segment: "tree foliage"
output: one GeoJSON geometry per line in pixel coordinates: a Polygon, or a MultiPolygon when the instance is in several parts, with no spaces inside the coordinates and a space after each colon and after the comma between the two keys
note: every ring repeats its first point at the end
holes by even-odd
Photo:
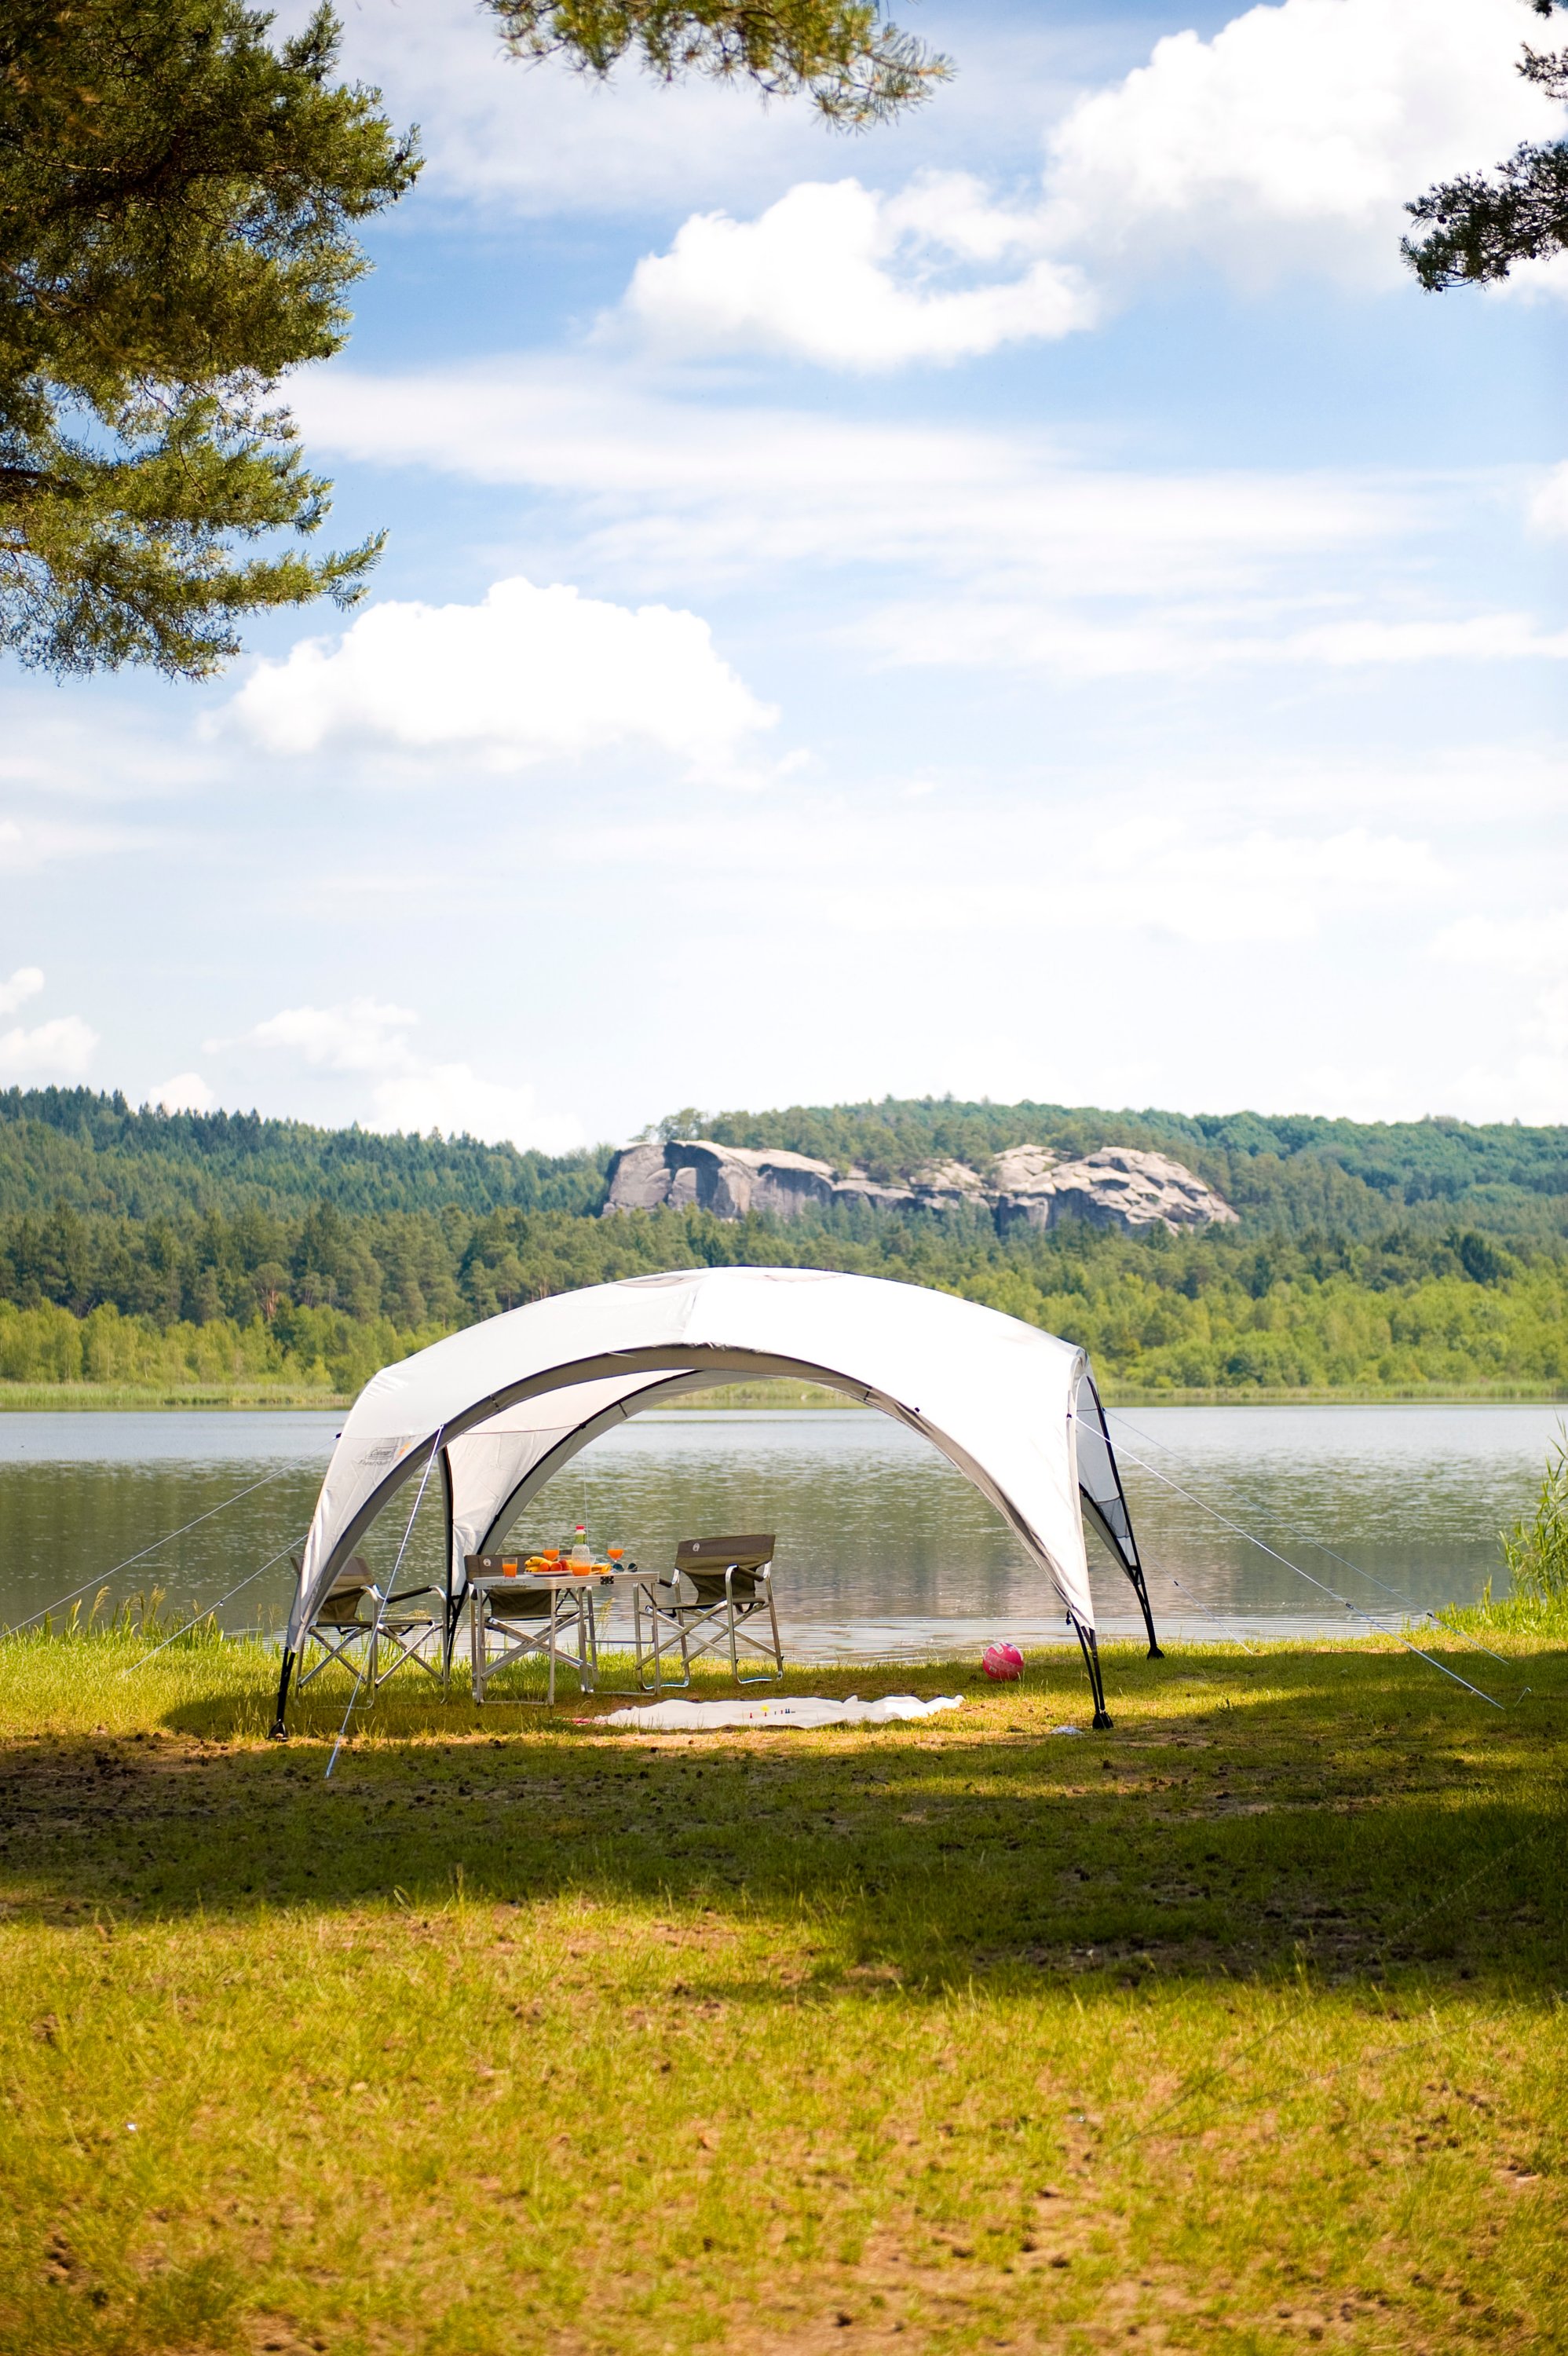
{"type": "MultiPolygon", "coordinates": [[[[1482,1236],[1552,1238],[1568,1229],[1568,1127],[1466,1123],[1442,1117],[1403,1123],[1361,1123],[1310,1116],[1199,1115],[925,1098],[705,1116],[689,1108],[659,1127],[743,1146],[784,1148],[898,1181],[933,1159],[953,1156],[980,1168],[1000,1148],[1034,1141],[1075,1156],[1112,1144],[1159,1151],[1192,1167],[1242,1212],[1243,1232],[1254,1245],[1282,1235],[1373,1238],[1398,1226],[1438,1236],[1456,1225],[1477,1235],[1471,1256],[1481,1268],[1482,1236]]],[[[0,1090],[0,1215],[45,1211],[54,1205],[140,1219],[218,1211],[231,1218],[250,1207],[281,1215],[324,1201],[352,1213],[507,1209],[596,1214],[604,1200],[608,1149],[552,1157],[464,1137],[388,1136],[239,1113],[167,1113],[82,1087],[0,1090]]]]}
{"type": "MultiPolygon", "coordinates": [[[[293,367],[332,356],[346,337],[346,292],[368,265],[356,232],[407,188],[420,166],[413,136],[396,137],[374,91],[336,81],[339,25],[324,4],[298,36],[272,44],[269,18],[235,0],[7,0],[0,17],[0,648],[59,674],[145,662],[171,676],[201,678],[236,651],[241,616],[325,594],[345,605],[360,595],[381,538],[323,557],[301,548],[326,516],[330,484],[306,468],[276,387],[293,367]]],[[[666,81],[689,71],[748,80],[768,95],[805,91],[830,122],[880,121],[922,97],[948,67],[859,0],[491,0],[507,47],[523,58],[561,57],[600,76],[630,51],[666,81]]]]}
{"type": "Polygon", "coordinates": [[[1561,1232],[1568,1206],[1568,1129],[1512,1123],[1472,1124],[1440,1117],[1403,1123],[1363,1123],[1310,1116],[1183,1115],[1155,1108],[1116,1111],[1028,1102],[1008,1105],[944,1098],[724,1113],[709,1119],[689,1108],[657,1125],[662,1135],[703,1136],[737,1146],[794,1150],[846,1169],[860,1166],[880,1181],[901,1181],[923,1162],[950,1156],[980,1169],[996,1151],[1022,1142],[1038,1143],[1075,1157],[1111,1144],[1165,1152],[1193,1169],[1239,1210],[1246,1228],[1369,1236],[1412,1214],[1424,1225],[1446,1226],[1462,1207],[1466,1223],[1495,1232],[1561,1232]]]}
{"type": "MultiPolygon", "coordinates": [[[[1427,234],[1403,241],[1402,252],[1428,292],[1502,280],[1519,262],[1543,259],[1568,248],[1568,141],[1521,145],[1492,177],[1469,173],[1438,185],[1406,208],[1427,234]]],[[[1519,69],[1522,77],[1559,101],[1568,100],[1568,51],[1541,53],[1526,47],[1519,69]]],[[[1529,0],[1535,14],[1549,17],[1563,0],[1529,0]]]]}
{"type": "Polygon", "coordinates": [[[323,1367],[338,1387],[441,1333],[555,1292],[671,1269],[721,1265],[832,1268],[949,1290],[1083,1344],[1106,1376],[1156,1396],[1176,1389],[1276,1392],[1281,1389],[1568,1383],[1568,1256],[1560,1249],[1502,1252],[1467,1230],[1425,1237],[1405,1226],[1367,1242],[1211,1236],[1128,1237],[1080,1226],[1001,1237],[982,1222],[921,1213],[829,1212],[782,1225],[763,1217],[731,1224],[693,1207],[602,1218],[521,1208],[346,1215],[326,1204],[304,1210],[125,1219],[59,1208],[0,1220],[0,1380],[140,1379],[133,1369],[184,1363],[200,1376],[234,1350],[237,1375],[323,1367]]]}
{"type": "Polygon", "coordinates": [[[345,340],[347,289],[368,267],[355,231],[408,187],[419,166],[412,141],[395,137],[373,91],[334,82],[339,27],[324,5],[297,37],[272,46],[268,18],[231,0],[8,0],[0,23],[0,641],[25,660],[64,673],[144,661],[171,675],[201,677],[236,650],[239,616],[323,594],[347,604],[357,595],[380,542],[318,558],[289,545],[251,553],[248,545],[283,531],[311,536],[325,516],[329,486],[304,466],[287,413],[271,403],[276,381],[295,365],[329,357],[345,340]]]}
{"type": "Polygon", "coordinates": [[[530,1209],[595,1211],[603,1200],[607,1152],[549,1156],[469,1138],[380,1134],[352,1128],[331,1130],[252,1113],[197,1113],[132,1108],[123,1097],[80,1087],[0,1090],[0,1212],[43,1210],[54,1205],[140,1220],[214,1210],[233,1217],[248,1208],[280,1214],[324,1202],[352,1213],[412,1212],[453,1206],[479,1213],[504,1205],[530,1209]]]}
{"type": "Polygon", "coordinates": [[[1240,1227],[1130,1237],[1082,1225],[1000,1234],[984,1213],[829,1206],[787,1223],[672,1209],[603,1218],[607,1152],[550,1157],[464,1139],[385,1137],[240,1115],[143,1112],[85,1089],[0,1092],[0,1381],[284,1379],[352,1388],[384,1361],[453,1328],[555,1292],[675,1268],[725,1265],[830,1267],[947,1290],[1082,1342],[1109,1377],[1145,1391],[1568,1384],[1568,1253],[1563,1235],[1568,1130],[1434,1121],[1383,1125],[976,1104],[929,1098],[728,1116],[709,1129],[904,1173],[936,1152],[971,1159],[1030,1138],[1081,1151],[1108,1141],[1154,1145],[1205,1168],[1245,1209],[1240,1227]]]}
{"type": "Polygon", "coordinates": [[[655,77],[667,83],[692,72],[720,80],[745,79],[770,97],[805,94],[827,122],[855,128],[883,121],[923,99],[951,72],[950,63],[884,17],[879,0],[489,0],[511,53],[528,60],[563,56],[581,70],[602,79],[630,53],[655,77]]]}

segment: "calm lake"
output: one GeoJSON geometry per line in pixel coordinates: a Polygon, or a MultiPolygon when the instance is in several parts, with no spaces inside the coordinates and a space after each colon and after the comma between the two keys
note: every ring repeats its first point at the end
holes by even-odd
{"type": "MultiPolygon", "coordinates": [[[[1452,1600],[1471,1601],[1499,1568],[1498,1528],[1529,1507],[1562,1410],[1548,1406],[1146,1408],[1111,1417],[1160,1630],[1192,1639],[1237,1629],[1278,1634],[1353,1631],[1366,1624],[1223,1523],[1236,1523],[1355,1605],[1392,1624],[1452,1600]]],[[[642,1418],[603,1438],[543,1493],[517,1532],[518,1541],[556,1537],[581,1518],[596,1546],[623,1539],[644,1564],[668,1560],[680,1537],[744,1530],[777,1532],[777,1587],[788,1650],[798,1658],[893,1658],[973,1650],[1004,1631],[1025,1645],[1065,1634],[1009,1531],[963,1479],[916,1437],[871,1410],[810,1412],[671,1412],[642,1418]]],[[[340,1416],[315,1412],[0,1414],[0,1625],[12,1625],[85,1581],[107,1584],[109,1606],[156,1587],[173,1606],[206,1605],[249,1579],[220,1616],[229,1629],[279,1627],[293,1587],[286,1554],[301,1541],[340,1416]]],[[[1138,1622],[1123,1577],[1097,1556],[1095,1593],[1105,1633],[1136,1633],[1138,1622]]],[[[410,1541],[400,1586],[438,1562],[436,1515],[427,1508],[410,1541]]],[[[366,1550],[379,1569],[389,1568],[402,1537],[408,1505],[385,1515],[366,1550]]]]}

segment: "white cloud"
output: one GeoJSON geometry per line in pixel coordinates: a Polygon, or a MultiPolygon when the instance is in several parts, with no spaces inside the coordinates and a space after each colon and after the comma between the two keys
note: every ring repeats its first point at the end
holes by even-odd
{"type": "Polygon", "coordinates": [[[219,1098],[201,1075],[194,1071],[184,1071],[157,1085],[152,1092],[152,1101],[166,1112],[207,1113],[216,1108],[219,1098]]]}
{"type": "MultiPolygon", "coordinates": [[[[926,171],[891,196],[850,180],[799,182],[752,221],[708,211],[688,218],[668,250],[637,264],[623,309],[660,342],[688,350],[762,348],[859,370],[985,354],[1014,341],[1058,337],[1096,324],[1112,285],[1191,254],[1257,284],[1304,268],[1371,283],[1398,284],[1406,202],[1454,169],[1490,166],[1525,136],[1556,136],[1558,109],[1516,74],[1522,31],[1516,0],[1288,0],[1240,14],[1209,41],[1189,29],[1158,41],[1147,64],[1077,102],[1050,136],[1041,191],[1035,203],[998,202],[972,174],[926,171]],[[955,272],[1022,256],[1029,266],[972,284],[955,272]]],[[[1512,294],[1563,294],[1568,274],[1551,267],[1520,275],[1512,294]]]]}
{"type": "MultiPolygon", "coordinates": [[[[0,819],[0,874],[33,873],[62,859],[104,856],[132,846],[135,838],[126,830],[80,825],[31,817],[0,819]]],[[[52,778],[40,780],[52,791],[52,778]]]]}
{"type": "Polygon", "coordinates": [[[0,1014],[7,1014],[15,1012],[30,998],[43,991],[45,978],[42,969],[36,967],[24,967],[16,969],[6,982],[0,985],[0,1014]]]}
{"type": "Polygon", "coordinates": [[[583,1142],[580,1124],[571,1117],[540,1112],[532,1087],[485,1079],[464,1063],[439,1063],[420,1055],[408,1035],[420,1019],[411,1011],[367,997],[324,1007],[305,1005],[286,1009],[255,1025],[243,1043],[208,1042],[211,1047],[250,1043],[284,1051],[312,1068],[371,1076],[374,1080],[362,1118],[370,1129],[391,1132],[439,1129],[449,1135],[465,1131],[488,1141],[502,1140],[551,1152],[565,1151],[583,1142]]]}
{"type": "Polygon", "coordinates": [[[1285,646],[1287,658],[1352,666],[1374,663],[1483,661],[1568,658],[1568,632],[1541,633],[1525,614],[1477,615],[1451,621],[1433,620],[1390,623],[1371,618],[1321,626],[1297,634],[1285,646]]]}
{"type": "Polygon", "coordinates": [[[1494,165],[1523,138],[1558,135],[1559,109],[1515,71],[1528,27],[1516,0],[1289,0],[1242,13],[1208,41],[1188,29],[1157,41],[1147,65],[1080,102],[1051,138],[1047,178],[1054,246],[1147,270],[1192,252],[1257,281],[1302,266],[1387,282],[1399,277],[1398,238],[1410,225],[1402,208],[1438,177],[1494,165]]]}
{"type": "Polygon", "coordinates": [[[1259,828],[1231,841],[1191,841],[1179,828],[1157,829],[1144,822],[1101,837],[1093,862],[1125,906],[1126,918],[1201,944],[1309,939],[1334,917],[1374,907],[1383,910],[1424,900],[1445,886],[1446,873],[1429,843],[1356,827],[1328,837],[1291,837],[1259,828]]]}
{"type": "Polygon", "coordinates": [[[411,1057],[405,1034],[420,1020],[415,1012],[364,997],[326,1008],[304,1006],[287,1009],[256,1025],[248,1036],[261,1045],[291,1050],[310,1066],[342,1072],[374,1072],[405,1068],[411,1057]]]}
{"type": "MultiPolygon", "coordinates": [[[[1554,109],[1513,71],[1530,26],[1518,0],[1289,0],[1241,12],[1209,40],[1188,29],[1157,41],[1145,64],[1114,80],[1100,59],[1126,54],[1122,27],[1037,25],[1015,9],[995,22],[968,10],[948,37],[961,71],[932,105],[876,138],[886,170],[984,153],[1008,172],[1028,155],[1043,121],[1056,124],[1047,146],[1051,249],[1158,264],[1174,250],[1199,250],[1250,269],[1291,261],[1395,275],[1403,203],[1438,176],[1492,166],[1524,136],[1553,135],[1554,109]],[[1077,98],[1063,71],[1075,56],[1077,98]]],[[[429,162],[414,202],[446,199],[537,217],[568,213],[633,218],[762,204],[783,185],[821,178],[835,145],[803,104],[761,106],[750,87],[693,80],[667,89],[624,66],[605,86],[556,64],[531,70],[502,55],[493,17],[466,0],[426,0],[414,11],[389,0],[368,0],[346,13],[346,67],[382,89],[395,120],[419,119],[429,162]]],[[[308,0],[283,0],[283,28],[304,21],[308,0]]]]}
{"type": "MultiPolygon", "coordinates": [[[[1488,283],[1482,291],[1485,300],[1533,306],[1544,302],[1559,302],[1568,297],[1568,253],[1559,252],[1514,261],[1505,280],[1488,283]]],[[[1554,142],[1561,139],[1562,126],[1560,120],[1551,135],[1554,142]]]]}
{"type": "Polygon", "coordinates": [[[996,838],[968,812],[923,806],[860,815],[825,800],[795,814],[792,823],[763,805],[741,809],[719,825],[657,821],[558,840],[558,854],[641,873],[677,872],[718,885],[715,899],[750,907],[764,894],[770,929],[799,936],[824,930],[838,942],[972,936],[984,942],[988,972],[1000,977],[1014,958],[1030,967],[1043,938],[1146,935],[1208,947],[1313,939],[1336,920],[1376,910],[1383,916],[1428,905],[1453,889],[1448,865],[1423,837],[1354,824],[1329,831],[1238,824],[1236,811],[1256,804],[1258,785],[1232,793],[1230,808],[1196,782],[1169,778],[1151,806],[1107,826],[1092,808],[1009,811],[1005,874],[986,849],[996,838]],[[1161,814],[1169,804],[1201,811],[1206,798],[1214,804],[1199,823],[1161,814]]]}
{"type": "Polygon", "coordinates": [[[1202,840],[1179,825],[1140,819],[1085,840],[1063,861],[1015,843],[1008,879],[969,881],[955,871],[940,882],[876,877],[848,891],[832,886],[812,894],[819,914],[863,932],[927,936],[955,933],[1019,939],[1041,932],[1148,933],[1208,948],[1310,939],[1344,915],[1421,903],[1445,887],[1445,873],[1429,844],[1356,828],[1330,837],[1285,836],[1260,828],[1235,838],[1202,840]]]}
{"type": "Polygon", "coordinates": [[[389,602],[370,606],[339,638],[302,640],[283,663],[261,661],[229,707],[230,714],[271,750],[298,755],[345,737],[420,752],[466,747],[494,767],[507,769],[641,743],[673,755],[699,776],[732,776],[741,767],[746,741],[776,720],[715,652],[709,626],[694,614],[656,605],[633,609],[582,596],[571,586],[538,587],[519,577],[497,582],[478,605],[389,602]]]}
{"type": "Polygon", "coordinates": [[[500,1140],[553,1153],[568,1151],[583,1143],[580,1123],[571,1117],[540,1113],[532,1087],[495,1083],[478,1076],[465,1063],[432,1065],[377,1085],[372,1126],[385,1130],[425,1132],[433,1128],[449,1134],[467,1132],[487,1141],[500,1140]]]}
{"type": "MultiPolygon", "coordinates": [[[[468,0],[423,0],[416,11],[386,0],[365,0],[345,13],[347,68],[380,87],[394,120],[418,119],[428,164],[418,191],[420,199],[453,198],[526,217],[581,212],[610,217],[681,202],[718,181],[763,185],[824,143],[804,108],[761,108],[752,91],[696,80],[666,88],[627,68],[605,85],[558,63],[531,68],[504,55],[495,17],[468,0]]],[[[308,0],[286,0],[278,16],[285,28],[308,17],[308,0]]]]}
{"type": "Polygon", "coordinates": [[[664,397],[612,368],[517,360],[480,369],[379,379],[338,369],[302,382],[295,404],[312,444],[376,464],[427,465],[485,482],[520,485],[576,502],[594,563],[639,578],[725,581],[807,564],[925,568],[946,579],[999,578],[1082,594],[1209,591],[1218,584],[1259,585],[1263,569],[1280,559],[1334,554],[1426,527],[1432,509],[1424,486],[1366,474],[1212,469],[1182,473],[1082,465],[1040,433],[860,422],[779,408],[664,397]]]}
{"type": "Polygon", "coordinates": [[[1495,1067],[1467,1072],[1460,1084],[1463,1098],[1488,1108],[1493,1116],[1562,1121],[1568,1104],[1568,908],[1513,912],[1504,919],[1474,913],[1445,929],[1431,944],[1433,956],[1442,961],[1500,971],[1519,978],[1510,988],[1499,1044],[1505,1048],[1495,1067]],[[1518,981],[1535,984],[1524,1005],[1520,1007],[1518,981]],[[1509,1055],[1509,1030],[1517,1043],[1509,1055]]]}
{"type": "Polygon", "coordinates": [[[0,1034],[0,1077],[7,1080],[79,1078],[85,1073],[99,1044],[98,1035],[78,1016],[64,1016],[48,1021],[28,1031],[17,1025],[0,1034]]]}
{"type": "Polygon", "coordinates": [[[1445,929],[1433,943],[1433,953],[1441,958],[1468,965],[1495,967],[1523,974],[1568,974],[1568,909],[1561,908],[1540,912],[1513,914],[1504,920],[1479,915],[1467,916],[1445,929]]]}
{"type": "MultiPolygon", "coordinates": [[[[51,1019],[29,1030],[16,1024],[0,1034],[0,1083],[31,1079],[67,1079],[80,1077],[88,1067],[99,1043],[97,1035],[81,1018],[72,1015],[51,1019]]],[[[16,969],[0,987],[0,1015],[13,1013],[43,990],[46,977],[40,968],[28,966],[16,969]]]]}
{"type": "MultiPolygon", "coordinates": [[[[817,172],[846,146],[802,100],[763,103],[743,79],[722,84],[698,77],[667,86],[626,61],[603,83],[556,61],[531,69],[504,56],[494,15],[466,0],[422,0],[416,10],[397,0],[361,0],[342,13],[346,72],[380,87],[394,121],[418,120],[427,163],[413,200],[421,209],[453,201],[495,214],[645,219],[711,205],[759,202],[789,180],[817,172]]],[[[977,144],[1026,163],[1037,150],[1040,121],[1072,95],[1061,60],[1071,48],[1082,77],[1085,37],[1015,16],[997,26],[970,14],[962,27],[962,71],[933,103],[875,135],[880,155],[956,155],[977,144]]],[[[282,0],[277,19],[285,31],[306,22],[312,0],[282,0]]],[[[1093,43],[1120,59],[1127,45],[1113,29],[1093,43]]]]}
{"type": "Polygon", "coordinates": [[[1008,666],[1084,679],[1143,673],[1187,676],[1217,669],[1285,664],[1356,668],[1429,662],[1478,662],[1568,659],[1568,632],[1541,633],[1527,616],[1504,614],[1397,622],[1371,616],[1292,629],[1277,601],[1258,601],[1250,607],[1216,610],[1195,602],[1099,620],[1039,601],[972,598],[888,605],[861,624],[856,637],[883,660],[897,665],[1008,666]]]}
{"type": "Polygon", "coordinates": [[[917,359],[949,361],[1022,340],[1058,337],[1093,324],[1098,307],[1075,268],[1048,258],[1038,259],[1021,275],[978,284],[945,284],[955,263],[993,260],[1016,242],[1033,243],[1028,222],[988,203],[981,185],[965,174],[919,177],[902,198],[886,198],[853,179],[798,184],[752,222],[738,222],[723,213],[699,214],[685,222],[669,251],[639,262],[625,297],[625,312],[658,340],[688,348],[760,348],[862,370],[884,369],[917,359]]]}
{"type": "Polygon", "coordinates": [[[1532,530],[1546,537],[1568,537],[1568,464],[1560,464],[1550,471],[1532,495],[1528,507],[1528,518],[1532,530]]]}

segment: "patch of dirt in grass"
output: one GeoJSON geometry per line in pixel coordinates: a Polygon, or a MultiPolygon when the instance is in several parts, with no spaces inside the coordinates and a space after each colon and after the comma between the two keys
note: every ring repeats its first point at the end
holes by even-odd
{"type": "Polygon", "coordinates": [[[241,2319],[246,2344],[257,2356],[318,2356],[331,2345],[324,2336],[302,2337],[288,2319],[271,2313],[253,2311],[241,2319]]]}

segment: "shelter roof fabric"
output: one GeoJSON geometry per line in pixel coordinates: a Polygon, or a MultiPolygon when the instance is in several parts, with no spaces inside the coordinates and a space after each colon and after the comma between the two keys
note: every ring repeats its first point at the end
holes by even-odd
{"type": "MultiPolygon", "coordinates": [[[[382,1505],[407,1479],[421,1477],[438,1452],[450,1487],[453,1562],[496,1541],[532,1492],[598,1431],[669,1392],[761,1374],[807,1374],[884,1409],[930,1439],[1004,1515],[1082,1630],[1094,1628],[1080,1507],[1076,1412],[1088,1365],[1082,1350],[1000,1312],[924,1288],[824,1270],[708,1269],[636,1279],[556,1296],[489,1319],[379,1373],[357,1399],[332,1455],[307,1543],[287,1642],[295,1645],[340,1566],[382,1505]]],[[[1097,1443],[1085,1468],[1095,1490],[1106,1483],[1097,1443]]]]}

